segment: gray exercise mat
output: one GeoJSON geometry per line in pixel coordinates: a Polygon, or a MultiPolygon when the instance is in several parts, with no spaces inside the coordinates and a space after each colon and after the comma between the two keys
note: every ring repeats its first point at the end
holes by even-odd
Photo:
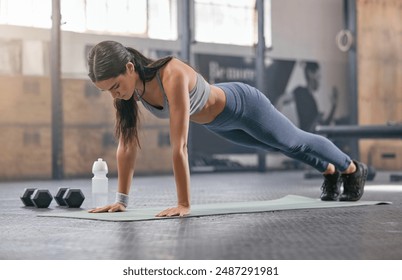
{"type": "MultiPolygon", "coordinates": [[[[272,211],[306,209],[322,208],[345,207],[350,207],[385,204],[392,204],[391,202],[377,201],[340,202],[324,202],[318,199],[314,199],[306,197],[294,195],[288,195],[279,199],[264,201],[236,202],[195,205],[191,206],[191,213],[188,217],[193,217],[230,214],[251,213],[272,211]]],[[[63,212],[40,214],[37,216],[50,217],[57,217],[70,218],[85,219],[109,221],[136,221],[145,220],[164,219],[179,218],[175,217],[163,218],[154,216],[166,208],[159,207],[157,208],[146,208],[128,209],[124,212],[106,213],[88,213],[87,211],[67,209],[63,212]]]]}

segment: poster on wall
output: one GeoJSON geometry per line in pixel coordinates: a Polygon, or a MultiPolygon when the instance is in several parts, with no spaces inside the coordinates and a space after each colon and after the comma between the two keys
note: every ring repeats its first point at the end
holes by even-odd
{"type": "MultiPolygon", "coordinates": [[[[306,61],[275,59],[267,59],[265,63],[264,78],[265,82],[264,87],[261,91],[269,98],[276,108],[291,120],[297,126],[305,131],[314,132],[315,125],[344,124],[349,123],[346,90],[346,84],[344,74],[343,65],[337,65],[315,61],[306,61]]],[[[201,54],[196,54],[195,59],[195,67],[211,84],[231,81],[242,82],[255,86],[255,58],[201,54]]],[[[213,134],[200,125],[191,124],[191,142],[193,155],[197,158],[216,158],[216,155],[229,154],[255,154],[257,150],[243,147],[229,142],[220,137],[213,134]]],[[[347,143],[335,143],[342,147],[347,143]]]]}

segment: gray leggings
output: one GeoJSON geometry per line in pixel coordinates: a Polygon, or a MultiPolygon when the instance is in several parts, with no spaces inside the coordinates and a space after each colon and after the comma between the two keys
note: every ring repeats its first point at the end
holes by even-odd
{"type": "Polygon", "coordinates": [[[226,97],[226,104],[224,110],[210,123],[203,125],[208,129],[215,133],[232,142],[245,146],[271,151],[278,151],[290,157],[301,161],[313,167],[323,173],[327,168],[330,162],[341,172],[346,170],[351,163],[351,159],[331,142],[327,138],[314,134],[306,132],[298,128],[272,105],[269,99],[257,89],[246,84],[232,82],[230,83],[220,83],[214,85],[224,90],[226,97]]]}

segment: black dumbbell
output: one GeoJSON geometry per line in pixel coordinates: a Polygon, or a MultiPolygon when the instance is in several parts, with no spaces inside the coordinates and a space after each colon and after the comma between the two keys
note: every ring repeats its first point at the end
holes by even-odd
{"type": "Polygon", "coordinates": [[[27,188],[26,187],[23,194],[20,198],[25,206],[34,206],[38,208],[47,208],[50,204],[53,198],[49,191],[45,189],[27,188]]]}
{"type": "Polygon", "coordinates": [[[54,197],[56,201],[59,206],[66,206],[70,208],[79,208],[82,204],[85,199],[84,195],[80,189],[74,189],[66,188],[60,187],[62,188],[59,188],[55,196],[54,197]]]}

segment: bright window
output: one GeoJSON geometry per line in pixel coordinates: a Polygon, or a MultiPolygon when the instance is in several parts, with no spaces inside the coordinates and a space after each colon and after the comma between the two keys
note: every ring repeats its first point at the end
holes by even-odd
{"type": "Polygon", "coordinates": [[[165,0],[148,0],[149,9],[148,20],[148,36],[151,38],[158,39],[175,40],[178,38],[177,27],[177,1],[165,0]]]}
{"type": "MultiPolygon", "coordinates": [[[[62,22],[61,29],[64,30],[85,33],[93,33],[146,36],[152,38],[173,40],[177,39],[177,0],[61,0],[61,8],[62,22]]],[[[18,25],[23,26],[45,28],[51,28],[51,24],[52,0],[0,0],[0,24],[18,25]]]]}
{"type": "MultiPolygon", "coordinates": [[[[252,46],[256,43],[257,19],[255,7],[255,1],[247,0],[195,0],[195,41],[206,42],[252,46]]],[[[265,36],[267,46],[271,46],[271,9],[270,0],[265,0],[265,36]]]]}
{"type": "Polygon", "coordinates": [[[51,0],[0,0],[0,23],[5,24],[43,28],[51,28],[51,0]]]}
{"type": "MultiPolygon", "coordinates": [[[[61,0],[62,30],[86,33],[94,33],[143,36],[156,39],[173,40],[178,39],[177,22],[177,0],[61,0]]],[[[195,41],[253,46],[256,42],[256,30],[257,24],[255,6],[255,0],[194,0],[195,6],[195,41]]],[[[45,28],[51,28],[52,0],[0,0],[0,24],[6,24],[45,28]]],[[[271,46],[271,0],[265,0],[265,36],[267,46],[271,46]]]]}

